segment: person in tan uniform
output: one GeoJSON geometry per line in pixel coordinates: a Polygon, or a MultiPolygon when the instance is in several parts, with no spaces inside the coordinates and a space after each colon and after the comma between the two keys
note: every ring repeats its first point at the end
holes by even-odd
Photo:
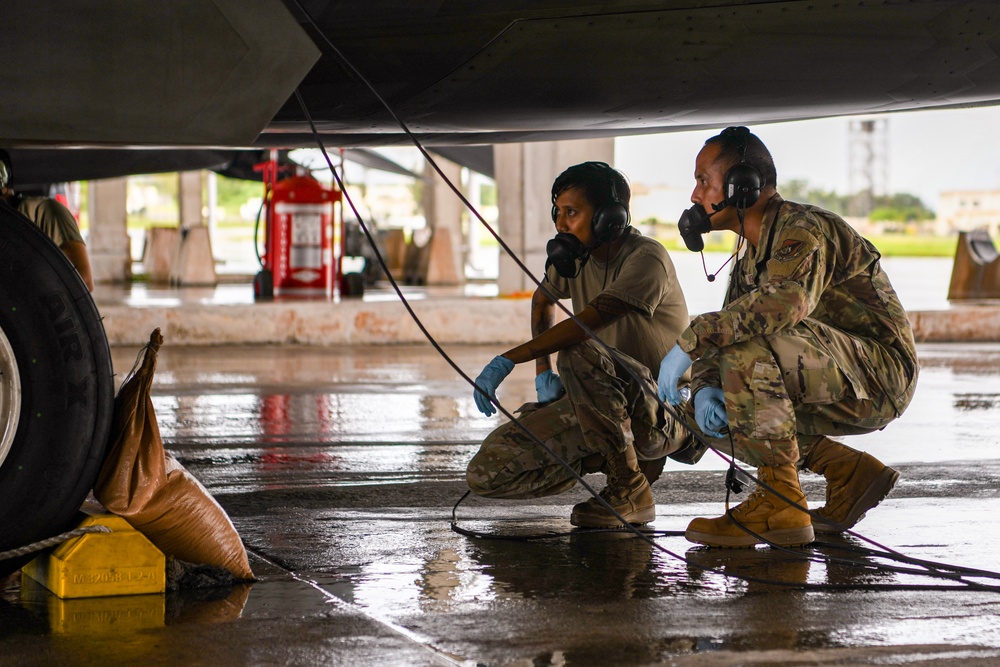
{"type": "MultiPolygon", "coordinates": [[[[495,413],[496,389],[517,363],[535,362],[537,400],[518,409],[518,420],[579,473],[605,471],[608,485],[600,494],[630,523],[641,524],[655,519],[655,507],[649,481],[657,477],[667,455],[691,463],[704,451],[692,446],[691,432],[665,412],[657,400],[654,376],[660,360],[689,322],[687,307],[670,258],[661,244],[629,226],[630,187],[624,176],[604,162],[588,162],[569,167],[552,184],[552,218],[558,234],[547,245],[548,260],[545,277],[532,296],[531,329],[534,338],[492,359],[476,380],[475,402],[487,417],[495,413]],[[573,313],[617,353],[611,354],[571,318],[553,325],[556,301],[571,298],[573,313]],[[558,352],[556,374],[550,360],[558,352]]],[[[497,498],[527,498],[562,493],[576,484],[576,478],[512,421],[492,431],[468,465],[467,481],[474,494],[497,498]]],[[[620,521],[593,498],[572,508],[571,524],[583,527],[614,527],[620,521]]]]}
{"type": "Polygon", "coordinates": [[[7,152],[0,149],[0,200],[6,203],[30,220],[60,248],[76,269],[89,290],[93,292],[94,286],[89,256],[85,243],[73,214],[63,205],[50,197],[33,197],[17,195],[11,187],[11,161],[7,152]]]}
{"type": "Polygon", "coordinates": [[[686,407],[702,432],[727,449],[731,438],[736,457],[758,467],[758,478],[800,507],[795,507],[762,486],[721,518],[694,518],[685,534],[689,540],[711,546],[747,546],[768,541],[787,546],[811,543],[815,532],[840,532],[853,526],[890,492],[899,474],[874,458],[827,437],[879,430],[903,413],[914,394],[918,369],[913,333],[905,312],[880,263],[879,251],[837,215],[816,207],[784,201],[777,191],[775,165],[765,145],[745,127],[732,127],[706,141],[696,160],[693,205],[678,223],[687,240],[709,230],[728,230],[739,234],[738,258],[732,269],[723,309],[695,317],[662,361],[658,379],[660,397],[679,406],[678,379],[692,364],[691,401],[686,407]],[[799,509],[808,506],[799,484],[797,465],[826,477],[826,504],[816,512],[818,521],[799,509]]]}

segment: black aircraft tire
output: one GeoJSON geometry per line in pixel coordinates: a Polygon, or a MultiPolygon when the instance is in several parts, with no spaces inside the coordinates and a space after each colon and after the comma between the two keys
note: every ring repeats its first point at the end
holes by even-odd
{"type": "MultiPolygon", "coordinates": [[[[0,204],[0,360],[9,370],[16,362],[16,379],[4,378],[0,393],[6,392],[6,404],[0,399],[0,407],[12,404],[12,395],[19,392],[20,410],[8,409],[0,417],[0,553],[69,530],[98,473],[108,442],[114,401],[114,383],[109,346],[98,311],[82,279],[64,255],[39,229],[8,206],[0,204]],[[2,453],[5,427],[8,431],[6,456],[2,453]],[[12,420],[16,412],[16,429],[12,420]]],[[[27,559],[0,561],[0,577],[19,568],[27,559]]]]}

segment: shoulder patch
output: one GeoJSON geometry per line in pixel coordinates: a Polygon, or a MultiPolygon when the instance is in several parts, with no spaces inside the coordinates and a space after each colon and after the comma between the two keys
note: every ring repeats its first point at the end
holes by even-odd
{"type": "Polygon", "coordinates": [[[805,247],[804,242],[796,239],[787,239],[774,253],[773,258],[780,262],[786,262],[795,259],[801,254],[805,247]]]}

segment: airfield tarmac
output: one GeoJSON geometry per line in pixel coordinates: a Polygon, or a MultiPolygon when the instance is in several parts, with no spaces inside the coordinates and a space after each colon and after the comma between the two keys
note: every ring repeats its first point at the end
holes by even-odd
{"type": "MultiPolygon", "coordinates": [[[[1000,663],[1000,593],[911,574],[879,570],[873,557],[841,548],[866,546],[859,538],[825,539],[815,546],[786,553],[771,549],[706,551],[675,535],[695,516],[715,516],[724,509],[723,461],[710,453],[694,468],[671,462],[653,489],[657,502],[655,547],[630,534],[578,534],[531,542],[468,538],[451,530],[452,507],[465,491],[464,468],[482,438],[501,421],[478,414],[468,385],[429,345],[320,347],[264,346],[178,347],[166,343],[160,354],[152,399],[165,444],[226,508],[249,551],[257,583],[209,592],[62,601],[26,581],[8,580],[0,604],[0,663],[7,665],[546,665],[995,665],[1000,663]],[[830,590],[804,590],[731,578],[727,572],[782,582],[832,585],[830,590]],[[897,590],[902,586],[959,586],[962,590],[897,590]]],[[[901,471],[893,494],[857,526],[862,535],[913,557],[1000,571],[1000,344],[922,344],[919,391],[905,416],[880,433],[848,439],[901,471]]],[[[559,497],[521,501],[467,500],[456,510],[460,527],[509,535],[569,531],[568,510],[587,495],[579,488],[559,497]]],[[[534,397],[531,370],[518,367],[499,392],[509,410],[534,397]]],[[[448,346],[458,366],[474,376],[498,350],[493,346],[448,346]]],[[[131,368],[139,348],[124,346],[112,350],[118,379],[131,368]]],[[[813,474],[802,475],[813,508],[822,503],[822,486],[813,474]]],[[[973,584],[999,585],[996,579],[972,578],[973,584]]]]}

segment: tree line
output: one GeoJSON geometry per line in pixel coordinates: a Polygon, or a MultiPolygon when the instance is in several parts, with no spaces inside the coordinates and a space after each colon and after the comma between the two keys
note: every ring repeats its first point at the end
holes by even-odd
{"type": "Polygon", "coordinates": [[[918,196],[908,193],[895,193],[891,195],[873,195],[869,192],[863,192],[850,195],[842,195],[835,191],[812,187],[806,180],[794,179],[780,185],[779,191],[785,199],[798,202],[813,204],[842,216],[868,217],[871,221],[902,222],[920,222],[935,219],[935,212],[925,205],[918,196]]]}

